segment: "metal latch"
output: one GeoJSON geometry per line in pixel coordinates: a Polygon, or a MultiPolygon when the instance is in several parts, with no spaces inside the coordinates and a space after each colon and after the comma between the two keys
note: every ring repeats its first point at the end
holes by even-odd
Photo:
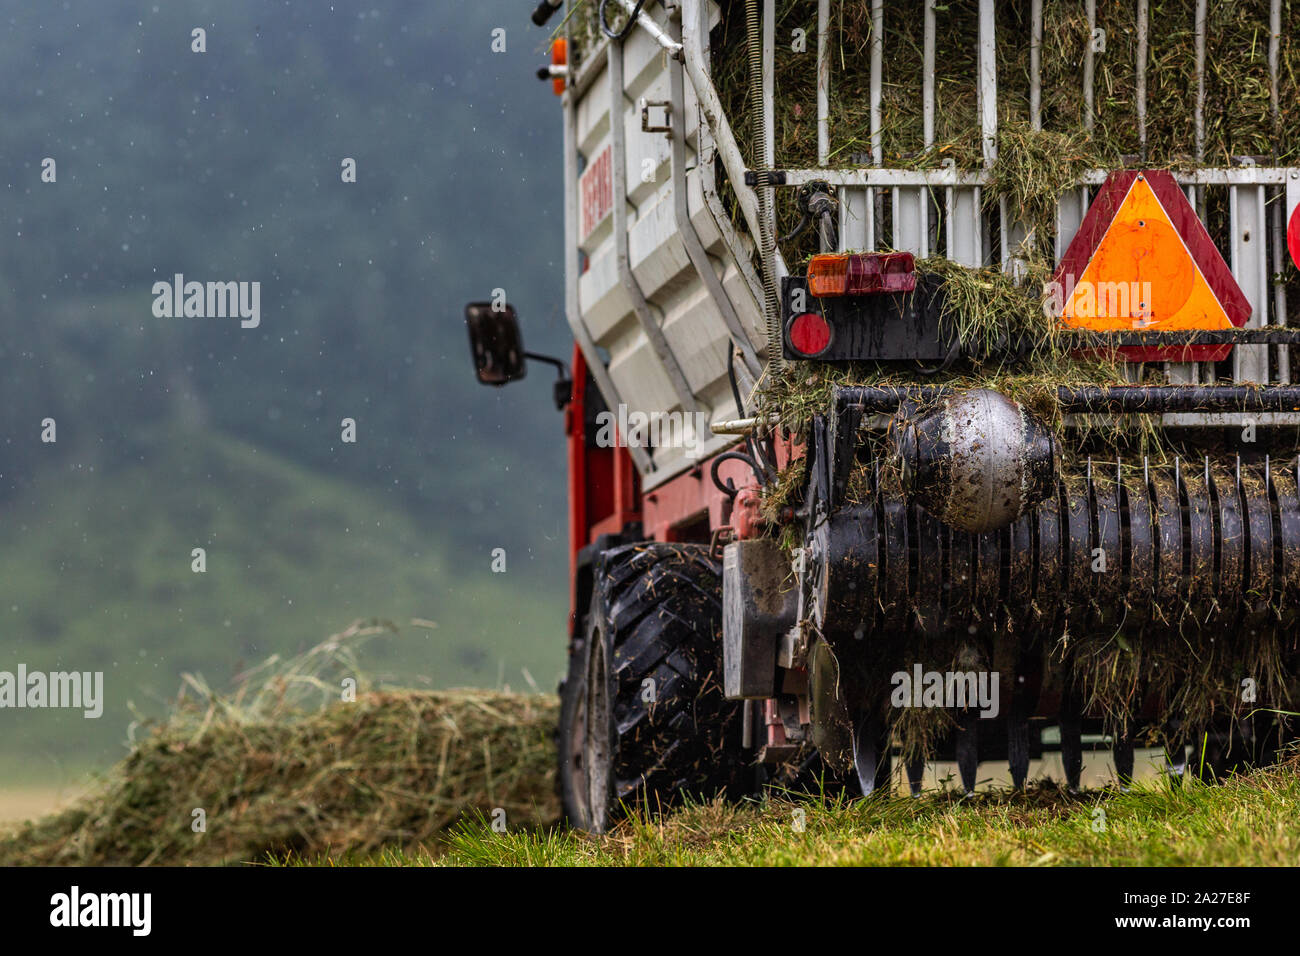
{"type": "Polygon", "coordinates": [[[641,114],[641,128],[643,132],[655,133],[671,131],[671,101],[649,101],[645,98],[641,98],[639,102],[641,114]],[[652,125],[650,121],[650,109],[661,108],[663,112],[663,125],[652,125]]]}

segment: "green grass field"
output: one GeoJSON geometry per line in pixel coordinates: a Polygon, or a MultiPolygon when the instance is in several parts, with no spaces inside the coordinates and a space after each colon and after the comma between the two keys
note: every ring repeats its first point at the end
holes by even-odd
{"type": "MultiPolygon", "coordinates": [[[[562,828],[493,832],[488,819],[472,816],[456,826],[439,849],[389,850],[345,862],[379,865],[506,866],[776,866],[793,865],[956,866],[1292,866],[1300,856],[1300,769],[1294,765],[1259,772],[1214,788],[1191,780],[1173,788],[1163,781],[1136,787],[1128,793],[1108,791],[1072,796],[1048,784],[1023,793],[986,793],[967,800],[951,794],[847,802],[779,799],[730,805],[721,802],[685,808],[660,819],[642,817],[623,821],[610,836],[594,838],[562,828]]],[[[313,863],[344,862],[325,857],[313,863]]]]}

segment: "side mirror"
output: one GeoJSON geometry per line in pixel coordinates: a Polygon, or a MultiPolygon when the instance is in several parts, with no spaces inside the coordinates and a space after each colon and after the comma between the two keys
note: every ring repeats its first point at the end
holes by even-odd
{"type": "Polygon", "coordinates": [[[465,316],[477,378],[481,384],[500,386],[526,377],[526,358],[515,310],[508,304],[495,310],[490,302],[476,302],[466,305],[465,316]]]}

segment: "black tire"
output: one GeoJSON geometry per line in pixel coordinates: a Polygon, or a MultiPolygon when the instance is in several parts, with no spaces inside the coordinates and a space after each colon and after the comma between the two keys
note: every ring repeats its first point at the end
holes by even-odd
{"type": "Polygon", "coordinates": [[[720,793],[735,797],[749,791],[746,781],[753,776],[742,748],[742,704],[724,699],[721,678],[721,570],[702,545],[639,543],[602,552],[596,563],[591,606],[580,639],[571,650],[569,672],[564,684],[559,733],[559,789],[565,812],[572,825],[591,832],[603,833],[625,808],[637,806],[656,811],[680,801],[686,795],[708,800],[720,793]]]}

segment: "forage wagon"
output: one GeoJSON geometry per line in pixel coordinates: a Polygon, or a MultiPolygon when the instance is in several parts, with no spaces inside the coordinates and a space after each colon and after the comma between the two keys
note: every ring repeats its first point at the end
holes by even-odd
{"type": "MultiPolygon", "coordinates": [[[[1215,775],[1271,758],[1287,738],[1297,679],[1296,609],[1300,606],[1300,385],[1290,383],[1300,315],[1300,5],[1292,0],[914,0],[542,0],[532,18],[551,31],[550,62],[538,72],[557,92],[563,125],[565,308],[575,341],[571,362],[557,362],[569,463],[572,611],[558,758],[565,811],[577,825],[600,832],[626,804],[658,805],[685,793],[737,792],[815,772],[871,794],[905,779],[916,793],[927,759],[954,759],[969,791],[981,760],[1005,760],[1017,787],[1044,748],[1059,748],[1068,785],[1078,786],[1085,747],[1108,742],[1120,783],[1133,775],[1136,746],[1163,746],[1170,771],[1215,775]]],[[[528,354],[512,307],[480,301],[465,312],[479,380],[496,386],[523,377],[528,354]]]]}

